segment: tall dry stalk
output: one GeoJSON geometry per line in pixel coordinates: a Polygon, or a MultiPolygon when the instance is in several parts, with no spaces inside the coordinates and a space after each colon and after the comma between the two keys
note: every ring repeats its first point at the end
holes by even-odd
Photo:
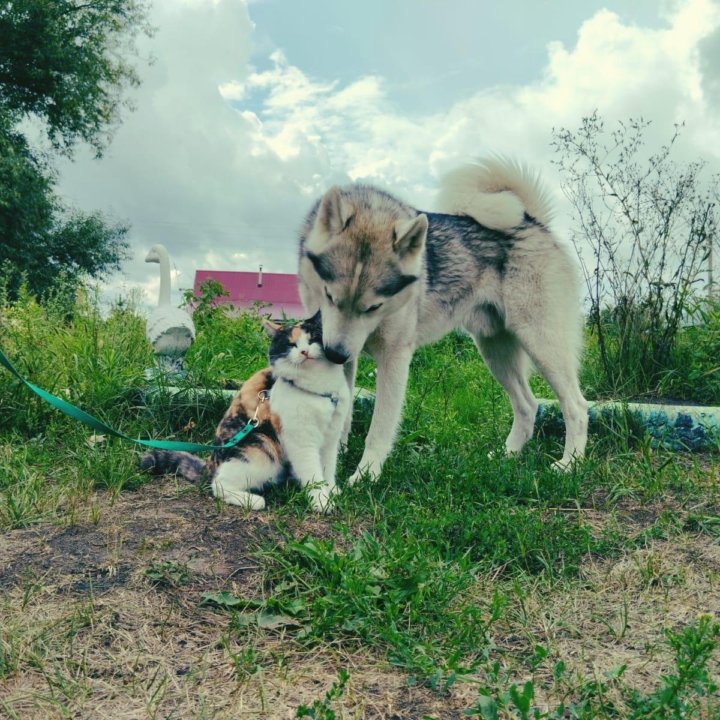
{"type": "Polygon", "coordinates": [[[720,179],[717,175],[705,183],[701,177],[705,164],[702,160],[680,163],[673,159],[681,127],[676,125],[668,143],[652,154],[645,149],[645,132],[650,123],[642,119],[621,122],[610,132],[597,112],[583,119],[578,130],[554,129],[552,142],[564,192],[573,206],[572,240],[582,266],[590,304],[590,324],[597,337],[602,367],[608,388],[626,395],[653,392],[670,365],[678,332],[692,314],[694,305],[703,292],[710,292],[709,264],[713,245],[718,246],[716,203],[719,195],[720,179]]]}

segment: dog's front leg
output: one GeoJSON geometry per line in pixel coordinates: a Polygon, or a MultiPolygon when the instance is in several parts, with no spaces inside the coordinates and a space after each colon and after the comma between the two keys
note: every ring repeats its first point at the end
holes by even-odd
{"type": "Polygon", "coordinates": [[[364,452],[357,469],[347,481],[351,485],[366,474],[373,480],[379,476],[385,460],[392,449],[396,432],[400,422],[408,376],[409,367],[413,352],[410,347],[394,348],[384,347],[373,352],[377,365],[376,400],[370,427],[366,440],[364,452]]]}

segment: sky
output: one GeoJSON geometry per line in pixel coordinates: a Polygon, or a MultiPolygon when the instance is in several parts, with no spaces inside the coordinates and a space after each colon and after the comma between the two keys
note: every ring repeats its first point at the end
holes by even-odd
{"type": "Polygon", "coordinates": [[[68,205],[88,211],[100,210],[128,227],[132,258],[101,286],[105,300],[139,291],[149,307],[157,302],[159,269],[143,260],[153,243],[166,245],[173,265],[173,302],[180,303],[180,289],[192,287],[195,269],[296,272],[298,229],[311,206],[331,185],[362,181],[387,189],[419,209],[432,211],[439,176],[456,165],[490,153],[510,156],[540,171],[557,205],[555,231],[568,235],[571,211],[561,191],[551,146],[553,128],[577,129],[583,117],[597,111],[610,127],[620,120],[642,117],[652,122],[647,137],[649,147],[668,141],[675,123],[685,122],[677,158],[707,160],[709,171],[720,171],[720,0],[388,0],[248,0],[153,0],[150,19],[156,33],[139,43],[138,69],[143,83],[129,95],[136,110],[127,113],[102,159],[83,149],[60,166],[59,190],[68,205]]]}

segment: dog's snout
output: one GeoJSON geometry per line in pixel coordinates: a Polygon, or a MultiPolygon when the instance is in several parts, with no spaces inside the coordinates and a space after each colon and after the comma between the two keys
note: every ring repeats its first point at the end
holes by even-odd
{"type": "Polygon", "coordinates": [[[350,355],[342,346],[332,347],[325,346],[324,351],[327,359],[336,364],[342,365],[349,359],[350,355]]]}

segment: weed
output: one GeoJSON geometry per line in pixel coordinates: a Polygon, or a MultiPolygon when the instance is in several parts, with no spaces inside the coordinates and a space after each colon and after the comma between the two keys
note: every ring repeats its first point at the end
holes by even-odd
{"type": "Polygon", "coordinates": [[[330,543],[311,538],[287,542],[283,550],[268,556],[271,576],[279,579],[271,597],[274,603],[296,617],[303,626],[301,637],[305,641],[320,641],[341,635],[351,642],[384,647],[394,664],[425,676],[435,675],[437,664],[454,649],[460,654],[474,654],[485,643],[485,625],[480,607],[457,602],[472,581],[472,575],[463,566],[431,559],[424,555],[416,542],[406,538],[402,545],[382,543],[365,532],[348,551],[339,551],[330,543]]]}
{"type": "Polygon", "coordinates": [[[17,670],[19,666],[17,645],[14,637],[10,635],[6,636],[4,634],[0,636],[0,680],[12,676],[17,670]]]}
{"type": "MultiPolygon", "coordinates": [[[[579,685],[566,690],[567,698],[553,708],[544,711],[536,703],[536,689],[533,681],[527,681],[522,686],[512,683],[504,690],[508,677],[496,662],[489,670],[488,677],[494,684],[480,689],[478,701],[465,714],[489,720],[497,720],[502,712],[503,716],[523,720],[574,718],[585,720],[622,717],[633,720],[665,719],[699,717],[711,717],[711,712],[720,710],[720,702],[714,694],[718,687],[708,671],[708,663],[720,644],[720,625],[709,616],[701,616],[697,622],[677,632],[666,630],[666,637],[675,654],[675,671],[661,676],[659,688],[644,695],[624,683],[625,665],[605,674],[602,680],[595,679],[582,681],[579,685]]],[[[557,683],[568,682],[565,663],[555,663],[552,674],[557,683]]]]}
{"type": "MultiPolygon", "coordinates": [[[[633,711],[632,718],[636,719],[693,717],[700,709],[706,698],[712,698],[718,689],[717,682],[712,679],[708,670],[708,663],[711,657],[717,650],[720,643],[720,624],[710,616],[705,615],[700,617],[696,623],[678,631],[666,630],[666,637],[675,654],[675,672],[662,676],[659,688],[648,695],[643,696],[636,692],[626,692],[627,700],[633,711]]],[[[720,703],[715,695],[715,708],[720,711],[720,703]]]]}
{"type": "Polygon", "coordinates": [[[255,673],[260,669],[260,658],[257,649],[251,646],[238,649],[234,649],[232,641],[228,636],[224,636],[221,641],[223,647],[231,660],[236,678],[238,682],[242,682],[255,673]]]}
{"type": "Polygon", "coordinates": [[[314,720],[334,720],[337,716],[330,706],[333,701],[339,698],[343,695],[346,684],[349,678],[349,674],[344,669],[338,670],[338,678],[327,692],[322,700],[317,700],[313,702],[312,706],[301,705],[297,708],[295,718],[311,718],[314,720]]]}
{"type": "Polygon", "coordinates": [[[171,561],[165,561],[163,562],[153,562],[145,571],[145,576],[150,579],[153,585],[163,587],[176,587],[187,584],[190,579],[190,573],[187,565],[171,561]]]}
{"type": "MultiPolygon", "coordinates": [[[[698,342],[692,349],[685,346],[682,356],[689,362],[690,371],[675,357],[682,344],[682,329],[697,313],[706,327],[717,309],[714,303],[698,298],[708,256],[712,253],[717,231],[716,197],[720,189],[720,178],[700,179],[705,163],[701,160],[679,164],[672,158],[681,129],[677,124],[668,142],[645,159],[644,141],[649,122],[640,118],[619,122],[613,131],[607,131],[598,112],[583,118],[578,130],[556,129],[552,144],[558,155],[556,163],[563,177],[563,189],[573,207],[576,229],[571,235],[581,262],[590,304],[589,324],[597,342],[594,367],[605,389],[622,396],[653,394],[684,384],[700,392],[699,379],[716,374],[716,351],[698,342]],[[585,249],[593,251],[590,261],[585,249]]],[[[706,339],[713,335],[705,330],[701,333],[706,339]]]]}

